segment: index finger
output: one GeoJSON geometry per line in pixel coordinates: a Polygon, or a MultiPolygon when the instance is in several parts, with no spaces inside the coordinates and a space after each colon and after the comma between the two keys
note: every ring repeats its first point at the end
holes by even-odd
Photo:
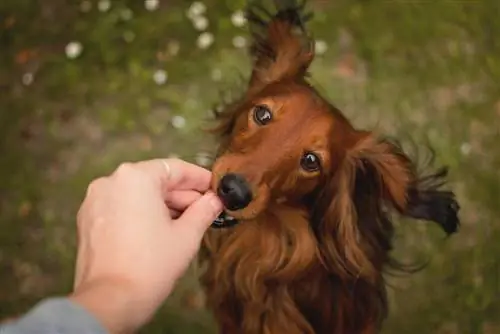
{"type": "Polygon", "coordinates": [[[202,193],[206,192],[209,188],[212,174],[209,170],[191,163],[178,159],[154,159],[153,160],[137,162],[135,165],[151,174],[159,179],[164,190],[195,190],[202,193]]]}

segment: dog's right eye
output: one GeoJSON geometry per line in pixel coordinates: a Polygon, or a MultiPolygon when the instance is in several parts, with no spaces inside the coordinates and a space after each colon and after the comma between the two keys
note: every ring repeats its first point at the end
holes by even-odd
{"type": "Polygon", "coordinates": [[[259,105],[254,108],[253,117],[255,122],[260,125],[265,125],[271,121],[272,119],[272,113],[269,108],[265,105],[259,105]]]}
{"type": "Polygon", "coordinates": [[[301,166],[305,171],[310,172],[314,172],[319,170],[320,168],[320,158],[315,154],[311,152],[306,152],[302,157],[300,162],[301,166]]]}

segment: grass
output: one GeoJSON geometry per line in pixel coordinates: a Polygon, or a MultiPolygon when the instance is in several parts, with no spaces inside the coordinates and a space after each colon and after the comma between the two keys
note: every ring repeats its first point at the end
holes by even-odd
{"type": "MultiPolygon", "coordinates": [[[[175,154],[194,162],[198,152],[212,151],[215,145],[200,128],[208,119],[208,111],[219,99],[218,90],[229,91],[240,74],[248,75],[249,63],[244,51],[232,45],[234,36],[246,36],[245,28],[232,25],[231,14],[242,6],[244,1],[203,1],[214,42],[207,50],[196,47],[199,34],[187,16],[191,2],[162,0],[157,10],[147,11],[142,1],[112,1],[109,10],[101,11],[104,1],[78,1],[48,0],[41,2],[4,0],[0,5],[0,107],[1,154],[0,208],[0,317],[21,312],[45,295],[64,293],[71,287],[72,263],[75,253],[74,218],[87,184],[95,177],[112,171],[119,162],[175,154]],[[75,40],[84,48],[79,56],[72,60],[65,55],[65,46],[75,40]],[[167,71],[166,83],[158,85],[154,79],[157,70],[167,71]],[[187,123],[182,129],[172,126],[172,117],[181,115],[187,123]]],[[[500,24],[497,19],[500,7],[497,1],[353,1],[311,1],[318,10],[310,29],[318,40],[324,40],[329,48],[312,63],[313,81],[356,125],[422,141],[429,140],[437,150],[438,162],[450,165],[452,182],[461,203],[462,228],[459,234],[447,240],[436,226],[415,222],[400,222],[397,253],[409,260],[422,255],[431,261],[427,269],[409,278],[397,280],[391,292],[391,315],[386,325],[385,333],[496,333],[500,328],[498,323],[500,283],[499,214],[500,120],[500,24]]],[[[210,333],[213,329],[212,319],[203,306],[193,267],[144,333],[210,333]]]]}

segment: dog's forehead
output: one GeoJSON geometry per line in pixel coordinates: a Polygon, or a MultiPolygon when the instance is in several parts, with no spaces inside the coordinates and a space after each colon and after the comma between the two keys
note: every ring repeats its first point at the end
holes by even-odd
{"type": "Polygon", "coordinates": [[[301,109],[318,109],[318,107],[326,107],[327,102],[317,94],[317,92],[307,85],[303,85],[292,82],[288,82],[286,83],[270,85],[263,90],[259,97],[261,99],[268,99],[278,104],[286,104],[293,105],[294,108],[287,108],[286,112],[300,111],[301,109]]]}

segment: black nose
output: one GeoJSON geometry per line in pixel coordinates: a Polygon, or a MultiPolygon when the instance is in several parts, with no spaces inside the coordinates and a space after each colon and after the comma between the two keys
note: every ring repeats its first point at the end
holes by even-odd
{"type": "Polygon", "coordinates": [[[220,181],[218,188],[218,195],[226,208],[233,211],[245,208],[252,200],[252,193],[249,185],[243,177],[239,175],[235,174],[226,174],[220,181]]]}

